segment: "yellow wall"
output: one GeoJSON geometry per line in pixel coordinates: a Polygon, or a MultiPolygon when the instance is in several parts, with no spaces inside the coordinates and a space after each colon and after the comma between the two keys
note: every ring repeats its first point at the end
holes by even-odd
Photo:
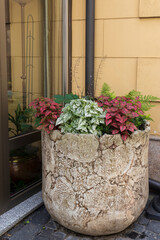
{"type": "MultiPolygon", "coordinates": [[[[95,94],[100,95],[100,90],[104,82],[108,83],[117,95],[123,95],[134,89],[140,91],[144,94],[160,97],[160,0],[95,0],[95,94]]],[[[79,86],[81,86],[84,91],[85,71],[85,0],[73,0],[73,70],[77,59],[80,59],[78,66],[76,69],[76,74],[79,86]]],[[[154,121],[151,125],[151,132],[155,135],[160,135],[160,103],[156,103],[156,107],[150,111],[152,117],[154,121]]],[[[75,83],[75,74],[73,74],[73,91],[77,92],[77,86],[75,83]]]]}
{"type": "Polygon", "coordinates": [[[73,92],[81,96],[85,94],[85,16],[86,18],[85,13],[86,12],[85,7],[85,0],[72,0],[73,7],[72,8],[72,86],[73,92]]]}

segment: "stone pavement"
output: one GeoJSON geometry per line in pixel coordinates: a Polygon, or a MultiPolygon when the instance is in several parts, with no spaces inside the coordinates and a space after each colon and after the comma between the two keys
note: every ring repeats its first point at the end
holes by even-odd
{"type": "MultiPolygon", "coordinates": [[[[96,237],[84,236],[80,234],[75,233],[61,226],[57,223],[51,219],[44,206],[42,206],[25,219],[20,223],[18,224],[12,229],[1,237],[0,236],[0,240],[93,240],[129,240],[133,239],[152,240],[156,240],[154,239],[160,240],[160,221],[150,220],[145,217],[145,209],[137,221],[124,231],[118,234],[108,236],[96,237]]],[[[146,207],[147,208],[149,201],[146,207]]]]}

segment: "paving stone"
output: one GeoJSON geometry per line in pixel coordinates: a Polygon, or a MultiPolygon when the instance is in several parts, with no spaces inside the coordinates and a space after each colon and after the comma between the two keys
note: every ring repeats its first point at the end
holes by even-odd
{"type": "Polygon", "coordinates": [[[136,232],[141,233],[145,232],[146,228],[145,226],[135,223],[133,226],[133,230],[136,232]]]}
{"type": "Polygon", "coordinates": [[[82,240],[78,237],[74,236],[69,236],[65,239],[68,240],[82,240]]]}
{"type": "Polygon", "coordinates": [[[40,235],[41,236],[49,237],[48,238],[48,240],[61,240],[65,239],[66,235],[64,232],[58,232],[60,231],[56,232],[55,232],[51,229],[46,229],[42,231],[40,235]]]}
{"type": "Polygon", "coordinates": [[[143,225],[147,225],[148,224],[150,220],[143,215],[145,214],[141,215],[138,219],[138,223],[143,225]]]}
{"type": "Polygon", "coordinates": [[[94,238],[96,240],[115,240],[115,234],[114,236],[112,235],[108,236],[105,236],[94,238]]]}
{"type": "Polygon", "coordinates": [[[25,224],[23,228],[22,228],[9,238],[9,240],[26,240],[33,239],[34,236],[39,232],[40,232],[41,228],[41,226],[32,224],[27,224],[26,226],[25,224]]]}
{"type": "Polygon", "coordinates": [[[145,232],[146,237],[149,237],[149,239],[153,239],[151,238],[156,239],[160,240],[160,236],[159,238],[158,234],[155,233],[147,230],[145,232]]]}
{"type": "Polygon", "coordinates": [[[0,240],[9,240],[9,238],[5,236],[4,237],[0,237],[0,240]]]}
{"type": "Polygon", "coordinates": [[[92,240],[94,238],[92,237],[88,238],[90,237],[85,238],[81,237],[83,238],[80,238],[80,240],[92,240]]]}
{"type": "Polygon", "coordinates": [[[126,237],[119,237],[114,240],[130,240],[130,238],[126,237]]]}
{"type": "Polygon", "coordinates": [[[139,235],[137,232],[133,231],[128,233],[125,235],[131,239],[135,239],[140,236],[139,235]]]}
{"type": "Polygon", "coordinates": [[[45,208],[44,208],[42,209],[40,210],[42,211],[36,212],[38,213],[34,215],[30,221],[35,224],[39,224],[43,225],[47,223],[50,219],[51,218],[49,214],[45,208]]]}
{"type": "Polygon", "coordinates": [[[147,228],[147,230],[149,230],[155,233],[158,233],[159,235],[160,231],[160,221],[157,221],[151,220],[148,225],[147,228]]]}
{"type": "Polygon", "coordinates": [[[140,240],[160,240],[160,221],[150,220],[145,217],[145,212],[142,213],[137,222],[133,224],[121,233],[116,234],[108,236],[92,237],[75,233],[67,229],[60,225],[52,219],[50,217],[44,206],[42,206],[19,224],[7,233],[0,238],[0,240],[133,240],[131,239],[140,240]]]}
{"type": "Polygon", "coordinates": [[[52,240],[64,240],[66,236],[66,234],[62,232],[56,232],[51,236],[54,237],[50,239],[52,240]]]}
{"type": "Polygon", "coordinates": [[[48,240],[48,237],[39,235],[37,236],[32,240],[48,240]]]}
{"type": "Polygon", "coordinates": [[[48,228],[50,228],[55,231],[59,228],[59,224],[57,223],[52,219],[50,220],[49,221],[45,226],[48,228]]]}

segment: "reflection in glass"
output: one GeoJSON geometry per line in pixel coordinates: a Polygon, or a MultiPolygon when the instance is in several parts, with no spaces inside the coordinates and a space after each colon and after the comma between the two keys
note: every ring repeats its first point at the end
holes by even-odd
{"type": "Polygon", "coordinates": [[[10,151],[9,163],[10,169],[10,175],[11,195],[12,195],[35,182],[41,179],[41,147],[40,142],[37,142],[33,144],[29,144],[17,149],[10,151]]]}
{"type": "MultiPolygon", "coordinates": [[[[62,27],[63,23],[62,18],[62,0],[48,0],[48,11],[45,11],[45,0],[9,0],[9,19],[7,25],[8,73],[8,108],[9,130],[9,138],[15,141],[17,136],[21,137],[23,135],[34,130],[35,130],[32,122],[32,113],[30,109],[29,104],[32,100],[40,96],[45,96],[45,87],[47,82],[50,87],[50,95],[46,96],[52,98],[54,94],[62,94],[62,62],[63,58],[62,53],[62,27]],[[44,46],[47,45],[49,49],[49,56],[46,56],[44,46]],[[47,24],[43,23],[47,20],[47,24]],[[45,33],[48,38],[45,38],[45,33]]],[[[16,149],[10,152],[10,156],[9,163],[10,167],[11,193],[12,196],[19,191],[26,188],[36,181],[41,178],[41,169],[40,144],[27,142],[27,145],[19,149],[15,143],[16,149]]]]}

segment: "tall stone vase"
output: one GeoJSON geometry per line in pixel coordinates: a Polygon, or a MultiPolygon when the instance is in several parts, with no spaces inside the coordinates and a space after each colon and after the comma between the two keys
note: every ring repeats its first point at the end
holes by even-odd
{"type": "Polygon", "coordinates": [[[120,135],[108,135],[106,134],[99,138],[91,134],[72,134],[68,133],[63,135],[58,131],[54,131],[49,135],[42,131],[43,173],[43,197],[46,208],[52,217],[59,223],[67,228],[80,233],[94,236],[111,234],[119,232],[126,228],[137,219],[145,207],[148,197],[148,154],[149,132],[150,128],[147,122],[145,131],[138,130],[131,134],[127,141],[123,142],[120,135]]]}

